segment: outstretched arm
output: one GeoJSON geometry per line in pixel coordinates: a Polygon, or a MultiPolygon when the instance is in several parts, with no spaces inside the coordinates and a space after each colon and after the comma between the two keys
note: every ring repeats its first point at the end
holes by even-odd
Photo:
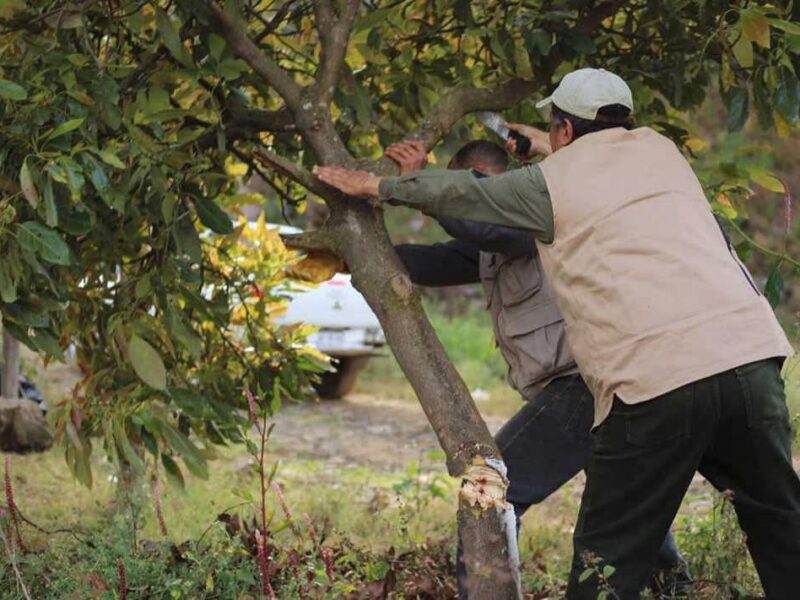
{"type": "Polygon", "coordinates": [[[403,177],[380,178],[364,171],[355,171],[334,167],[316,167],[315,172],[322,181],[351,196],[377,198],[388,203],[408,206],[434,216],[465,218],[476,221],[508,226],[528,231],[536,238],[546,242],[552,241],[554,228],[552,208],[544,176],[536,164],[493,177],[477,178],[469,171],[441,171],[419,172],[403,177]]]}
{"type": "Polygon", "coordinates": [[[437,219],[444,230],[455,239],[473,244],[479,251],[503,254],[508,257],[533,256],[537,253],[534,238],[529,232],[514,228],[468,220],[445,217],[441,217],[437,219]]]}
{"type": "Polygon", "coordinates": [[[398,255],[406,268],[413,283],[424,286],[433,287],[439,287],[470,284],[479,282],[479,249],[473,244],[458,240],[452,240],[448,242],[429,245],[403,244],[395,246],[398,255]]]}

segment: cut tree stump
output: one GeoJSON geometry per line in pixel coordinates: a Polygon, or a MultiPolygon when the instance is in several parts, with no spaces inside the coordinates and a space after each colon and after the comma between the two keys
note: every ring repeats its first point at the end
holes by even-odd
{"type": "Polygon", "coordinates": [[[44,451],[52,446],[53,437],[45,417],[36,403],[19,397],[19,363],[20,351],[19,342],[4,330],[3,335],[3,362],[0,374],[2,385],[0,392],[0,451],[17,453],[44,451]]]}
{"type": "Polygon", "coordinates": [[[0,398],[0,451],[21,453],[30,452],[40,452],[52,447],[53,437],[45,418],[37,404],[29,400],[21,398],[0,398]]]}

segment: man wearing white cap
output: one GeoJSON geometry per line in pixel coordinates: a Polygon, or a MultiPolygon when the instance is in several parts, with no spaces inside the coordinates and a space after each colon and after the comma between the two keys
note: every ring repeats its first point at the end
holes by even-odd
{"type": "Polygon", "coordinates": [[[621,599],[637,598],[661,544],[696,470],[720,490],[728,489],[768,599],[797,598],[796,572],[800,572],[800,480],[792,467],[790,422],[779,368],[792,349],[770,307],[726,239],[689,164],[671,141],[649,128],[631,129],[632,94],[622,78],[603,70],[583,69],[566,75],[552,96],[541,104],[553,103],[549,136],[523,126],[513,127],[531,140],[532,152],[547,155],[542,162],[498,176],[479,179],[469,172],[422,172],[399,178],[380,178],[365,172],[329,167],[316,168],[319,178],[346,193],[409,206],[437,216],[455,216],[531,231],[567,327],[569,342],[581,372],[595,398],[595,424],[586,485],[574,538],[573,566],[566,597],[595,599],[603,585],[595,575],[579,581],[587,565],[615,567],[606,582],[621,599]]]}

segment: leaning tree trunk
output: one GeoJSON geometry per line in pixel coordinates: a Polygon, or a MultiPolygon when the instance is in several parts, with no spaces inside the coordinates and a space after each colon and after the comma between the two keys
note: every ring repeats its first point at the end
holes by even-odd
{"type": "MultiPolygon", "coordinates": [[[[297,236],[286,242],[296,248],[334,251],[347,262],[354,282],[380,320],[390,347],[415,391],[446,455],[448,470],[453,476],[462,477],[458,521],[469,576],[468,587],[472,600],[509,600],[521,597],[513,513],[506,501],[507,480],[501,456],[465,385],[448,358],[425,315],[419,299],[385,229],[382,211],[359,199],[342,197],[336,190],[324,185],[292,160],[276,155],[268,145],[256,146],[256,156],[261,164],[287,177],[323,198],[330,208],[330,217],[320,231],[297,236]]],[[[351,29],[362,4],[361,0],[313,1],[315,25],[320,39],[320,56],[313,84],[303,87],[247,35],[246,28],[222,9],[217,0],[207,0],[203,5],[209,27],[225,38],[229,46],[286,104],[277,111],[244,111],[267,130],[281,129],[287,122],[313,152],[319,164],[358,166],[333,124],[330,108],[340,71],[344,65],[351,29]]],[[[429,148],[443,136],[462,115],[478,110],[494,110],[515,105],[540,85],[534,81],[511,80],[492,89],[460,87],[448,91],[412,137],[424,140],[429,148]]],[[[367,168],[387,173],[397,170],[388,159],[367,168]]],[[[236,115],[229,113],[228,131],[235,132],[236,115]]],[[[236,156],[249,160],[241,150],[236,156]]],[[[255,125],[246,119],[250,130],[255,125]]]]}
{"type": "Polygon", "coordinates": [[[362,200],[349,199],[331,203],[331,214],[321,233],[287,238],[289,245],[306,248],[319,242],[333,250],[346,261],[354,283],[376,314],[384,330],[387,341],[403,371],[411,384],[447,458],[447,466],[451,475],[463,478],[459,497],[458,525],[467,567],[469,596],[475,599],[504,599],[519,598],[521,594],[518,572],[518,558],[513,511],[505,499],[507,482],[500,453],[465,384],[453,366],[425,314],[420,299],[394,249],[385,227],[381,209],[371,207],[362,200]]]}
{"type": "Polygon", "coordinates": [[[20,350],[19,343],[5,328],[3,331],[3,354],[2,373],[0,373],[0,377],[2,381],[2,387],[0,390],[0,397],[11,399],[17,399],[19,391],[19,366],[20,350]]]}

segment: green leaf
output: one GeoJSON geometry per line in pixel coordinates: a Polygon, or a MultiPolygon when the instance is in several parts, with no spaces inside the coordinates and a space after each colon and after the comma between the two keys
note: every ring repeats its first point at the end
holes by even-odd
{"type": "Polygon", "coordinates": [[[769,275],[765,286],[764,293],[771,306],[774,308],[779,305],[782,297],[785,285],[783,278],[779,271],[780,264],[777,264],[771,271],[769,275]]]}
{"type": "Polygon", "coordinates": [[[746,36],[742,34],[733,45],[732,50],[735,57],[740,66],[744,68],[750,68],[753,66],[754,58],[752,43],[746,36]]]}
{"type": "Polygon", "coordinates": [[[43,136],[45,141],[51,141],[56,138],[79,128],[86,119],[82,117],[65,121],[43,136]]]}
{"type": "Polygon", "coordinates": [[[202,341],[190,327],[184,323],[179,313],[169,308],[166,313],[166,324],[172,336],[194,357],[199,358],[202,353],[202,341]]]}
{"type": "Polygon", "coordinates": [[[224,78],[229,80],[233,80],[239,77],[244,72],[248,71],[249,67],[247,63],[239,59],[228,59],[221,62],[218,67],[219,74],[224,78]]]}
{"type": "Polygon", "coordinates": [[[128,350],[129,358],[134,370],[141,380],[153,388],[160,390],[165,390],[167,379],[165,366],[162,359],[156,350],[146,341],[138,336],[133,335],[129,343],[128,350]]]}
{"type": "Polygon", "coordinates": [[[209,473],[207,463],[195,445],[184,435],[167,423],[164,423],[164,434],[171,447],[179,453],[190,472],[203,479],[208,479],[209,473]]]}
{"type": "Polygon", "coordinates": [[[225,38],[213,33],[209,37],[208,43],[209,45],[209,54],[215,61],[219,61],[226,46],[225,38]]]}
{"type": "Polygon", "coordinates": [[[127,168],[126,166],[117,155],[110,151],[106,150],[100,150],[96,152],[104,162],[109,165],[116,168],[121,169],[127,168]]]}
{"type": "Polygon", "coordinates": [[[86,235],[93,227],[93,214],[85,208],[71,203],[69,199],[58,195],[55,199],[56,210],[58,214],[58,227],[63,231],[71,235],[78,236],[86,235]]]}
{"type": "Polygon", "coordinates": [[[608,579],[615,573],[616,569],[614,566],[610,565],[605,565],[602,570],[602,573],[605,578],[608,579]]]}
{"type": "Polygon", "coordinates": [[[20,173],[20,185],[23,195],[33,208],[37,208],[39,201],[39,195],[33,180],[33,178],[27,159],[23,163],[20,173]]]}
{"type": "Polygon", "coordinates": [[[777,74],[774,101],[776,110],[791,123],[795,123],[800,117],[800,82],[794,72],[786,66],[781,66],[778,70],[777,74]]]}
{"type": "Polygon", "coordinates": [[[11,320],[22,326],[34,328],[44,328],[49,327],[50,323],[49,315],[44,311],[37,310],[33,307],[16,303],[6,305],[3,309],[3,314],[4,318],[11,320]]]}
{"type": "Polygon", "coordinates": [[[21,86],[11,81],[0,78],[0,98],[15,101],[25,100],[28,96],[27,91],[21,86]]]}
{"type": "Polygon", "coordinates": [[[766,130],[771,129],[774,125],[772,102],[769,89],[762,77],[758,77],[753,82],[753,91],[754,103],[760,127],[766,130]]]}
{"type": "Polygon", "coordinates": [[[592,568],[587,568],[580,574],[579,579],[579,583],[582,583],[588,580],[594,573],[594,569],[592,568]]]}
{"type": "Polygon", "coordinates": [[[38,328],[30,330],[29,340],[32,345],[36,347],[39,351],[47,354],[58,360],[64,360],[64,353],[57,338],[47,329],[38,328]]]}
{"type": "Polygon", "coordinates": [[[123,423],[117,422],[114,426],[114,437],[118,451],[120,462],[125,462],[132,467],[135,473],[141,475],[145,469],[144,464],[136,451],[131,444],[123,423]]]}
{"type": "Polygon", "coordinates": [[[18,297],[17,290],[17,284],[12,275],[10,266],[8,265],[7,261],[0,261],[0,300],[5,303],[11,303],[16,301],[18,297]]]}
{"type": "Polygon", "coordinates": [[[214,232],[223,235],[228,235],[232,233],[234,229],[233,224],[230,217],[220,208],[213,201],[202,196],[197,196],[192,198],[201,222],[214,232]]]}
{"type": "Polygon", "coordinates": [[[167,475],[168,481],[176,487],[182,490],[185,489],[185,480],[178,464],[169,456],[162,453],[161,456],[161,460],[167,475]]]}
{"type": "Polygon", "coordinates": [[[780,19],[774,18],[769,18],[770,25],[791,35],[800,35],[800,24],[780,19]]]}
{"type": "Polygon", "coordinates": [[[747,120],[749,109],[749,99],[747,89],[742,87],[734,87],[726,95],[725,100],[728,111],[727,127],[730,132],[738,131],[742,128],[747,120]]]}
{"type": "Polygon", "coordinates": [[[69,247],[57,232],[37,222],[27,221],[17,226],[17,239],[21,247],[36,256],[49,263],[59,265],[70,265],[72,261],[72,254],[69,247]]]}
{"type": "Polygon", "coordinates": [[[0,18],[7,19],[13,18],[18,12],[22,12],[26,10],[26,4],[24,0],[0,0],[0,18]]]}
{"type": "Polygon", "coordinates": [[[766,16],[765,16],[755,9],[745,9],[740,11],[742,30],[744,36],[750,41],[764,48],[770,48],[770,23],[766,16]]]}
{"type": "Polygon", "coordinates": [[[58,212],[53,187],[53,183],[51,178],[47,176],[45,183],[43,193],[46,218],[46,223],[48,227],[54,227],[58,226],[58,212]]]}
{"type": "Polygon", "coordinates": [[[184,65],[189,68],[193,68],[194,64],[190,55],[180,38],[179,31],[168,14],[159,7],[156,12],[156,22],[157,28],[165,45],[172,55],[184,65]]]}
{"type": "Polygon", "coordinates": [[[179,253],[187,256],[195,263],[201,262],[202,258],[202,248],[200,239],[197,231],[191,219],[187,216],[182,216],[177,221],[172,231],[179,253]]]}

